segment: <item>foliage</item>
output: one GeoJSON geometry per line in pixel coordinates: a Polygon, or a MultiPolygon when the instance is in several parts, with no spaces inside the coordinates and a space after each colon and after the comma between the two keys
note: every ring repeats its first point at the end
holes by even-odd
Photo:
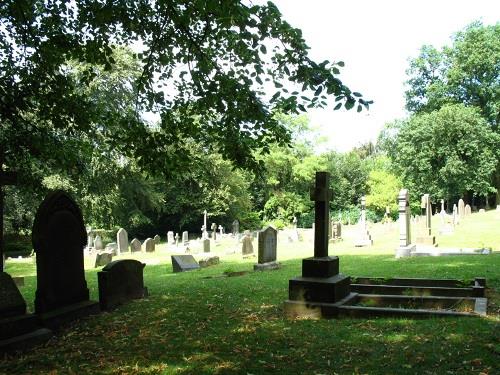
{"type": "Polygon", "coordinates": [[[369,189],[369,193],[366,197],[366,204],[367,208],[374,210],[378,216],[383,216],[386,212],[386,207],[389,207],[390,212],[395,213],[398,209],[397,197],[402,185],[401,181],[393,174],[383,170],[373,170],[370,171],[367,183],[369,189]]]}
{"type": "Polygon", "coordinates": [[[291,192],[280,192],[270,197],[264,207],[264,216],[265,220],[279,219],[286,223],[290,223],[293,221],[293,217],[300,213],[305,211],[307,206],[303,198],[299,194],[291,192]]]}
{"type": "Polygon", "coordinates": [[[434,200],[444,196],[449,199],[462,197],[467,190],[479,195],[485,195],[495,190],[490,184],[490,177],[498,162],[500,145],[498,134],[494,133],[486,122],[474,108],[457,105],[448,105],[435,112],[414,116],[402,124],[397,135],[394,152],[391,156],[405,184],[413,194],[420,196],[428,192],[434,200]]]}
{"type": "Polygon", "coordinates": [[[7,166],[14,166],[23,158],[44,153],[60,167],[71,165],[68,149],[51,147],[72,137],[101,137],[100,141],[124,156],[135,159],[141,168],[171,176],[189,163],[190,152],[183,147],[185,138],[192,138],[206,149],[215,149],[238,166],[257,167],[253,154],[254,149],[267,151],[271,143],[288,144],[291,134],[273,118],[276,112],[295,113],[311,108],[328,106],[329,97],[338,101],[335,109],[343,107],[360,111],[371,103],[344,85],[338,77],[343,61],[315,63],[308,55],[308,47],[299,31],[283,20],[275,4],[255,5],[232,1],[174,2],[137,1],[100,3],[77,0],[73,2],[9,0],[0,4],[0,57],[0,105],[1,143],[5,146],[7,166]],[[128,66],[137,73],[125,80],[111,78],[103,86],[100,79],[103,72],[114,72],[124,67],[114,48],[135,44],[141,46],[136,58],[128,66]],[[116,83],[128,90],[118,90],[126,96],[105,94],[109,106],[98,105],[100,86],[105,91],[116,83]],[[151,128],[140,116],[148,110],[162,115],[160,124],[151,128]],[[75,69],[74,63],[82,64],[82,69],[75,69]],[[289,82],[298,89],[291,92],[289,82]]]}

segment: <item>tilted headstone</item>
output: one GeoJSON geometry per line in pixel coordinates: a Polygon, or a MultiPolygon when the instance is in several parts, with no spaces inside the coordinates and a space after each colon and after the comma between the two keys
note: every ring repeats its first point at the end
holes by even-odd
{"type": "Polygon", "coordinates": [[[127,231],[123,228],[120,228],[117,233],[117,240],[118,250],[117,255],[121,254],[123,252],[128,252],[129,250],[128,235],[127,231]]]}
{"type": "Polygon", "coordinates": [[[199,264],[196,261],[192,255],[172,255],[171,258],[173,271],[174,273],[188,271],[198,269],[200,268],[199,264]]]}
{"type": "Polygon", "coordinates": [[[95,239],[94,240],[94,246],[95,250],[103,250],[104,246],[100,235],[96,235],[95,239]]]}
{"type": "Polygon", "coordinates": [[[399,225],[400,229],[399,242],[399,246],[396,250],[395,254],[396,258],[411,256],[411,252],[415,252],[416,246],[411,244],[411,229],[410,220],[411,216],[408,189],[401,189],[398,196],[399,225]]]}
{"type": "Polygon", "coordinates": [[[147,252],[154,252],[155,250],[155,241],[151,238],[147,238],[144,242],[144,250],[147,252]]]}
{"type": "Polygon", "coordinates": [[[268,227],[260,231],[258,235],[258,264],[254,264],[254,270],[259,270],[274,269],[279,268],[279,263],[276,262],[277,256],[277,230],[272,227],[268,226],[268,227]]]}
{"type": "Polygon", "coordinates": [[[254,250],[253,249],[253,238],[249,230],[245,230],[244,235],[242,239],[242,252],[243,256],[253,254],[254,250]]]}
{"type": "Polygon", "coordinates": [[[465,215],[465,204],[463,199],[459,199],[458,204],[458,214],[461,220],[465,215]]]}
{"type": "Polygon", "coordinates": [[[71,197],[63,191],[56,191],[47,195],[37,211],[33,225],[32,236],[33,247],[36,253],[37,273],[37,287],[35,299],[35,311],[46,326],[56,327],[65,322],[83,316],[99,312],[99,307],[97,303],[89,300],[89,290],[85,279],[83,251],[87,241],[87,235],[83,221],[81,210],[71,197]]]}
{"type": "Polygon", "coordinates": [[[155,243],[155,245],[159,245],[161,240],[161,238],[158,234],[156,235],[155,235],[153,239],[155,243]]]}
{"type": "Polygon", "coordinates": [[[112,260],[113,255],[112,252],[100,252],[96,254],[96,258],[94,268],[105,266],[111,262],[112,260]]]}
{"type": "Polygon", "coordinates": [[[130,243],[130,248],[131,252],[140,252],[142,249],[142,243],[136,238],[134,238],[130,243]]]}
{"type": "Polygon", "coordinates": [[[167,235],[168,244],[175,244],[174,232],[173,231],[169,231],[168,230],[167,235]]]}
{"type": "Polygon", "coordinates": [[[99,299],[100,305],[102,310],[110,310],[133,299],[138,299],[148,296],[148,289],[144,286],[143,275],[145,264],[133,259],[125,259],[111,262],[104,267],[101,272],[98,272],[98,279],[99,299]]]}

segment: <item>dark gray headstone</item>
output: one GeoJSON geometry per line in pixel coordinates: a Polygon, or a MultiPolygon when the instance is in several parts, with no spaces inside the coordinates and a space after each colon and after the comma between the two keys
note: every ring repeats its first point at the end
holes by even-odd
{"type": "Polygon", "coordinates": [[[258,241],[258,263],[261,264],[276,261],[277,253],[277,230],[269,226],[263,230],[259,232],[258,241]]]}
{"type": "Polygon", "coordinates": [[[148,295],[147,289],[144,285],[143,276],[143,271],[145,264],[133,259],[115,260],[105,266],[98,274],[99,301],[102,310],[109,310],[132,299],[139,299],[148,295]]]}
{"type": "Polygon", "coordinates": [[[200,268],[199,264],[196,261],[192,255],[173,255],[171,256],[173,272],[181,272],[198,269],[200,268]]]}
{"type": "Polygon", "coordinates": [[[89,300],[89,290],[85,279],[83,250],[87,242],[87,235],[81,211],[78,206],[69,195],[62,191],[56,191],[47,195],[37,211],[32,229],[32,242],[36,253],[37,273],[37,288],[35,298],[35,313],[40,314],[51,313],[48,321],[43,323],[51,327],[57,326],[61,323],[90,314],[98,312],[98,304],[89,300]]]}

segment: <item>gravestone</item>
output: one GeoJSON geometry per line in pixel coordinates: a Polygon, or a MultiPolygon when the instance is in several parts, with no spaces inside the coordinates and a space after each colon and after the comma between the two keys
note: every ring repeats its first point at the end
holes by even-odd
{"type": "Polygon", "coordinates": [[[94,235],[91,227],[87,227],[87,246],[88,248],[92,248],[94,245],[94,235]]]}
{"type": "Polygon", "coordinates": [[[425,227],[422,232],[417,238],[416,243],[420,244],[432,246],[437,246],[435,239],[435,236],[432,235],[432,224],[431,226],[432,212],[431,199],[429,194],[424,194],[422,197],[422,205],[425,210],[425,227]]]}
{"type": "Polygon", "coordinates": [[[202,229],[202,239],[207,239],[208,237],[208,232],[207,234],[208,229],[207,222],[207,212],[208,211],[204,210],[204,219],[202,229]]]}
{"type": "Polygon", "coordinates": [[[239,233],[239,224],[238,220],[235,219],[232,223],[232,234],[233,236],[237,236],[239,233]]]}
{"type": "Polygon", "coordinates": [[[205,268],[210,266],[219,264],[220,260],[218,256],[213,256],[211,257],[203,258],[198,261],[200,268],[205,268]]]}
{"type": "Polygon", "coordinates": [[[260,231],[258,235],[258,264],[254,264],[254,271],[261,271],[265,270],[276,269],[280,267],[280,264],[276,262],[277,254],[277,230],[270,226],[260,231]]]}
{"type": "Polygon", "coordinates": [[[161,240],[161,238],[158,234],[156,235],[155,235],[153,239],[155,244],[155,245],[159,245],[161,240]]]}
{"type": "Polygon", "coordinates": [[[94,246],[95,250],[103,250],[104,246],[100,235],[96,235],[95,239],[94,240],[94,246]]]}
{"type": "Polygon", "coordinates": [[[102,310],[110,310],[133,299],[140,299],[148,296],[148,290],[144,285],[143,276],[144,264],[136,260],[130,259],[124,259],[111,262],[104,267],[98,274],[99,303],[102,310]]]}
{"type": "Polygon", "coordinates": [[[216,223],[212,223],[211,228],[212,233],[212,237],[215,241],[217,234],[217,227],[216,223]]]}
{"type": "Polygon", "coordinates": [[[113,254],[114,255],[118,255],[118,247],[117,243],[113,242],[106,244],[105,248],[104,249],[105,252],[109,252],[113,254]]]}
{"type": "Polygon", "coordinates": [[[360,220],[358,224],[358,233],[357,238],[354,244],[357,247],[369,246],[373,245],[373,241],[370,233],[367,226],[366,215],[366,197],[362,195],[361,202],[361,213],[360,220]]]}
{"type": "Polygon", "coordinates": [[[179,240],[180,238],[179,233],[175,233],[175,238],[174,236],[176,248],[178,246],[179,240]]]}
{"type": "Polygon", "coordinates": [[[188,271],[198,269],[200,268],[199,264],[196,261],[192,255],[172,255],[171,258],[173,271],[174,273],[188,271]]]}
{"type": "Polygon", "coordinates": [[[182,238],[183,246],[187,246],[189,241],[189,235],[187,231],[183,231],[185,232],[182,232],[182,238]]]}
{"type": "Polygon", "coordinates": [[[168,244],[175,244],[174,232],[172,231],[168,231],[167,234],[167,238],[168,244]]]}
{"type": "Polygon", "coordinates": [[[454,226],[459,224],[460,220],[458,213],[457,205],[455,203],[453,206],[453,224],[454,226]]]}
{"type": "Polygon", "coordinates": [[[224,229],[222,225],[220,225],[218,226],[219,234],[220,238],[222,238],[223,233],[224,229]]]}
{"type": "Polygon", "coordinates": [[[47,195],[36,213],[32,233],[32,240],[34,249],[36,253],[37,277],[37,288],[35,298],[35,311],[44,325],[50,328],[55,328],[64,323],[87,315],[100,312],[98,303],[89,300],[89,290],[85,279],[83,251],[87,241],[87,235],[83,221],[81,210],[71,197],[63,191],[56,191],[47,195]]]}
{"type": "Polygon", "coordinates": [[[144,248],[145,252],[154,252],[155,250],[155,241],[151,238],[147,238],[144,242],[144,248]]]}
{"type": "Polygon", "coordinates": [[[339,257],[328,257],[328,234],[329,212],[329,202],[332,198],[332,191],[329,187],[329,174],[325,172],[316,172],[315,181],[315,187],[310,190],[310,197],[315,203],[314,257],[303,259],[302,264],[302,276],[289,280],[289,298],[285,303],[285,314],[290,317],[333,317],[337,315],[338,310],[335,304],[349,295],[350,291],[350,278],[339,273],[339,257]]]}
{"type": "Polygon", "coordinates": [[[117,240],[118,248],[117,255],[119,255],[123,252],[128,252],[129,250],[128,238],[128,234],[126,230],[124,228],[120,228],[117,233],[117,240]]]}
{"type": "Polygon", "coordinates": [[[245,230],[244,235],[242,239],[242,255],[245,256],[253,254],[254,250],[253,249],[253,238],[249,230],[245,230]]]}
{"type": "Polygon", "coordinates": [[[203,240],[203,252],[208,253],[210,252],[210,239],[207,238],[203,240]]]}
{"type": "Polygon", "coordinates": [[[105,266],[111,262],[112,260],[113,255],[112,252],[100,252],[96,254],[96,258],[94,268],[105,266]]]}
{"type": "Polygon", "coordinates": [[[401,189],[398,196],[399,225],[400,230],[399,241],[399,246],[394,253],[396,258],[406,257],[410,256],[412,252],[416,251],[416,246],[412,245],[411,236],[411,230],[410,219],[411,215],[408,190],[406,189],[401,189]]]}
{"type": "Polygon", "coordinates": [[[331,240],[333,241],[337,241],[342,239],[342,235],[341,230],[342,226],[340,221],[335,221],[337,222],[333,222],[332,227],[332,236],[331,240]]]}
{"type": "Polygon", "coordinates": [[[51,337],[52,333],[49,329],[41,328],[38,324],[38,320],[35,315],[26,313],[26,304],[14,281],[11,276],[4,272],[0,272],[0,353],[14,350],[23,349],[38,344],[47,340],[51,337]]]}
{"type": "Polygon", "coordinates": [[[463,199],[459,199],[458,204],[458,214],[461,220],[465,215],[465,206],[464,201],[463,199]]]}
{"type": "Polygon", "coordinates": [[[472,212],[471,209],[471,207],[468,203],[466,206],[465,204],[464,212],[465,216],[470,216],[472,212]]]}
{"type": "Polygon", "coordinates": [[[131,252],[138,252],[142,251],[142,243],[136,238],[134,238],[130,243],[130,248],[131,252]]]}

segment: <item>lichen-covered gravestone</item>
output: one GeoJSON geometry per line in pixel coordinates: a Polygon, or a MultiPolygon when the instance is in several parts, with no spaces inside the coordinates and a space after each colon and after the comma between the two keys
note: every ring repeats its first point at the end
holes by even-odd
{"type": "Polygon", "coordinates": [[[120,228],[117,233],[117,242],[118,248],[117,255],[119,255],[123,252],[128,252],[128,245],[129,247],[128,240],[128,235],[127,231],[123,228],[120,228]]]}
{"type": "Polygon", "coordinates": [[[114,261],[105,266],[98,274],[98,278],[99,298],[101,309],[106,310],[110,310],[121,304],[133,299],[139,299],[148,295],[148,289],[144,286],[143,275],[143,270],[146,265],[134,259],[127,259],[114,261]]]}
{"type": "Polygon", "coordinates": [[[99,303],[89,300],[89,290],[85,279],[83,250],[87,242],[87,236],[80,208],[69,195],[62,191],[56,191],[49,194],[41,204],[36,214],[33,226],[32,237],[33,246],[36,253],[37,275],[37,288],[35,298],[35,313],[38,314],[43,324],[51,328],[55,328],[64,323],[80,317],[99,312],[99,303]]]}
{"type": "Polygon", "coordinates": [[[280,264],[276,262],[277,256],[277,230],[270,226],[260,231],[258,237],[258,263],[254,265],[254,270],[259,271],[274,269],[279,268],[280,264]]]}

